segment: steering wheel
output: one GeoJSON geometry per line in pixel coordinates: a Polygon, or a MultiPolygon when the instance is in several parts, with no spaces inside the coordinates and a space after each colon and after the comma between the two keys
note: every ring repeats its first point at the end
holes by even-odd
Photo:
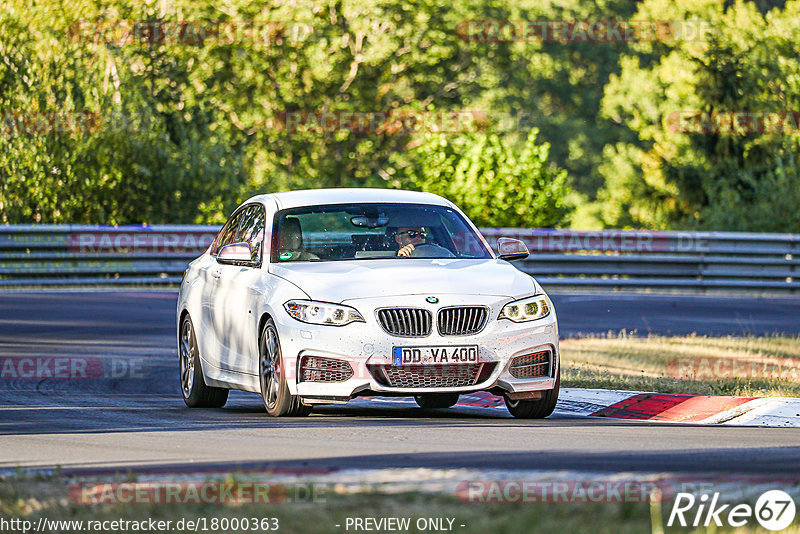
{"type": "Polygon", "coordinates": [[[410,257],[419,258],[455,258],[455,255],[449,250],[441,246],[433,244],[421,244],[415,246],[414,250],[411,252],[410,257]]]}

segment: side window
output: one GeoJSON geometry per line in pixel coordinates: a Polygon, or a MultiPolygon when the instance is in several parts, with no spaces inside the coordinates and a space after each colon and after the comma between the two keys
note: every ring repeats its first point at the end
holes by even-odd
{"type": "Polygon", "coordinates": [[[262,252],[266,219],[264,208],[260,205],[254,204],[245,209],[239,234],[238,240],[250,244],[252,256],[252,261],[257,263],[261,261],[262,252]]]}
{"type": "Polygon", "coordinates": [[[219,249],[226,245],[236,242],[235,239],[244,210],[240,210],[231,217],[215,239],[215,242],[211,252],[212,256],[218,254],[219,249]]]}

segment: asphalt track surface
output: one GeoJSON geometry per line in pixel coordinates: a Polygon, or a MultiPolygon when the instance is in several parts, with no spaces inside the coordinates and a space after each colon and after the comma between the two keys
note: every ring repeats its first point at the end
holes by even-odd
{"type": "MultiPolygon", "coordinates": [[[[63,467],[67,472],[82,473],[135,470],[321,469],[402,467],[571,470],[605,472],[713,473],[775,475],[800,474],[800,429],[682,425],[567,416],[558,412],[546,420],[525,421],[474,410],[424,411],[404,405],[375,405],[365,402],[318,408],[308,418],[268,419],[257,395],[234,391],[224,409],[190,410],[183,405],[178,388],[174,325],[175,294],[158,292],[0,292],[0,357],[42,356],[83,357],[102,359],[107,376],[90,380],[0,379],[0,469],[63,467]]],[[[800,298],[707,297],[615,294],[554,294],[563,336],[622,330],[664,334],[697,333],[731,335],[800,332],[800,298]]]]}

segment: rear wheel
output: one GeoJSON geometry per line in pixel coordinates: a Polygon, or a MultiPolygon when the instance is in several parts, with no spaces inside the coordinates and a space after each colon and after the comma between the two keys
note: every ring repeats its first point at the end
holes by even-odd
{"type": "Polygon", "coordinates": [[[532,400],[510,400],[506,394],[504,394],[505,403],[509,411],[515,418],[530,419],[544,418],[552,414],[555,408],[558,399],[560,384],[560,368],[556,378],[555,387],[551,390],[545,391],[540,399],[532,400]]]}
{"type": "Polygon", "coordinates": [[[418,395],[414,397],[417,404],[424,409],[432,409],[447,408],[451,407],[457,403],[459,399],[459,395],[454,393],[448,393],[446,394],[436,394],[418,395]]]}
{"type": "Polygon", "coordinates": [[[206,385],[201,366],[199,352],[195,332],[188,313],[181,322],[179,351],[180,373],[180,380],[183,399],[186,405],[193,408],[200,407],[218,408],[224,406],[228,397],[229,390],[225,388],[219,388],[206,385]]]}
{"type": "Polygon", "coordinates": [[[272,417],[289,416],[307,416],[311,411],[311,407],[302,404],[299,397],[291,395],[289,391],[280,346],[277,330],[272,319],[268,319],[264,325],[259,341],[259,372],[262,397],[267,413],[272,417]]]}

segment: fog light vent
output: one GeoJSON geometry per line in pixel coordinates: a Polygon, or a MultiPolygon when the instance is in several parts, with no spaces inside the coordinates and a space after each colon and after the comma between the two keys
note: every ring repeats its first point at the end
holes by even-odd
{"type": "Polygon", "coordinates": [[[300,368],[300,381],[315,382],[342,382],[351,378],[354,373],[352,367],[348,362],[341,360],[311,356],[304,356],[301,361],[300,368]]]}
{"type": "Polygon", "coordinates": [[[550,370],[551,364],[551,351],[547,350],[516,357],[512,359],[509,371],[512,376],[519,379],[546,377],[551,376],[550,370]]]}

